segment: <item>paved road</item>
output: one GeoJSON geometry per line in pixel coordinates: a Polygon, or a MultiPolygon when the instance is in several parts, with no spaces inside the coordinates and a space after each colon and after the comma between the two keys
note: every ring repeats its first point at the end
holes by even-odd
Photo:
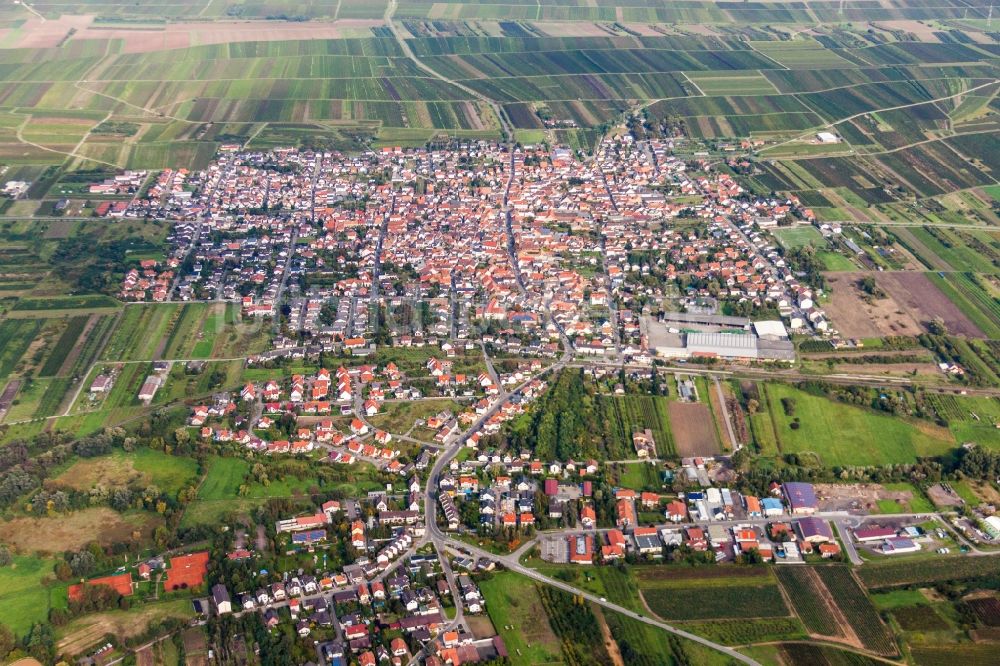
{"type": "Polygon", "coordinates": [[[452,539],[446,539],[448,544],[471,553],[479,557],[484,557],[500,563],[508,569],[543,583],[584,598],[591,602],[636,620],[664,630],[720,652],[737,661],[754,666],[761,666],[755,660],[733,649],[688,632],[658,620],[650,618],[641,613],[636,612],[556,579],[544,575],[533,569],[521,565],[519,561],[519,552],[508,556],[500,556],[452,539]]]}
{"type": "MultiPolygon", "coordinates": [[[[425,535],[414,547],[430,541],[440,555],[457,607],[456,619],[448,628],[455,626],[463,615],[451,571],[444,553],[447,546],[498,562],[507,568],[545,584],[549,584],[644,623],[660,628],[723,653],[743,663],[758,666],[758,662],[732,649],[641,614],[558,580],[550,578],[520,564],[519,557],[533,542],[528,542],[512,555],[499,556],[449,537],[438,527],[436,519],[437,500],[436,491],[441,473],[458,452],[470,435],[475,432],[499,409],[508,394],[503,394],[493,403],[488,411],[482,415],[439,456],[432,467],[425,490],[425,535]]],[[[568,350],[561,359],[541,373],[558,372],[573,356],[568,350]]],[[[511,392],[516,394],[529,383],[525,381],[511,392]]],[[[423,649],[409,663],[414,664],[423,653],[423,649]]]]}

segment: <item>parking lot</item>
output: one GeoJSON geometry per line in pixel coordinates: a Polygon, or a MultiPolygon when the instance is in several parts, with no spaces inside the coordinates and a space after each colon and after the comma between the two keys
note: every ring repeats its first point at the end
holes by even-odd
{"type": "Polygon", "coordinates": [[[568,561],[568,543],[565,536],[547,537],[540,540],[540,550],[542,559],[547,561],[559,563],[564,563],[568,561]]]}

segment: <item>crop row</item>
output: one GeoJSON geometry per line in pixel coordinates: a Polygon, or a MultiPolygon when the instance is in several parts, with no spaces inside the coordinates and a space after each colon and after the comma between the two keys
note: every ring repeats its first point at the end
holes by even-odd
{"type": "Polygon", "coordinates": [[[14,369],[29,346],[41,329],[43,324],[43,320],[21,319],[10,319],[0,322],[0,379],[6,378],[14,369]]]}
{"type": "Polygon", "coordinates": [[[841,566],[816,567],[817,573],[829,591],[834,603],[843,613],[860,640],[865,647],[880,654],[891,655],[896,654],[896,647],[864,589],[860,586],[849,569],[841,566]]]}
{"type": "Polygon", "coordinates": [[[89,316],[77,316],[69,319],[63,332],[56,343],[38,374],[42,377],[54,376],[58,374],[68,355],[75,346],[87,323],[89,316]]]}
{"type": "Polygon", "coordinates": [[[862,567],[859,571],[859,576],[864,584],[871,589],[878,589],[932,583],[953,580],[960,580],[1000,574],[1000,561],[994,557],[941,558],[916,561],[892,561],[872,566],[862,567]]]}
{"type": "Polygon", "coordinates": [[[702,587],[658,587],[642,589],[642,594],[651,610],[660,617],[670,620],[699,620],[737,618],[783,617],[789,614],[777,584],[765,585],[734,585],[723,587],[713,587],[708,592],[702,587]]]}
{"type": "Polygon", "coordinates": [[[804,567],[776,567],[776,573],[781,584],[790,598],[793,608],[810,632],[827,636],[837,635],[838,631],[837,623],[833,620],[828,607],[817,588],[818,582],[813,571],[804,567]]]}

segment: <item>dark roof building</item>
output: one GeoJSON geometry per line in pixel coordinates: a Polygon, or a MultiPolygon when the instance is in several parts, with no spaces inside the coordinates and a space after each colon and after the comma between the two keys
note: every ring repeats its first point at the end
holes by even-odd
{"type": "Polygon", "coordinates": [[[821,543],[833,541],[834,537],[830,526],[827,521],[817,518],[809,516],[797,520],[796,524],[803,539],[812,543],[821,543]]]}
{"type": "Polygon", "coordinates": [[[818,501],[812,484],[800,482],[787,482],[783,484],[783,492],[793,514],[803,514],[808,515],[816,512],[818,508],[818,501]]]}

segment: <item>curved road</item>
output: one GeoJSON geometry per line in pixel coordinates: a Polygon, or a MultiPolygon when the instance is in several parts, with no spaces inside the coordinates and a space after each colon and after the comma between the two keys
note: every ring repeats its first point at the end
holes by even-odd
{"type": "MultiPolygon", "coordinates": [[[[646,616],[563,582],[544,575],[535,570],[520,564],[516,554],[508,556],[499,556],[462,542],[446,538],[448,545],[501,563],[508,569],[543,583],[584,598],[596,604],[641,622],[664,630],[720,652],[737,661],[754,666],[761,666],[754,659],[731,648],[713,642],[707,639],[646,616]]],[[[437,530],[436,524],[433,529],[437,530]]]]}

